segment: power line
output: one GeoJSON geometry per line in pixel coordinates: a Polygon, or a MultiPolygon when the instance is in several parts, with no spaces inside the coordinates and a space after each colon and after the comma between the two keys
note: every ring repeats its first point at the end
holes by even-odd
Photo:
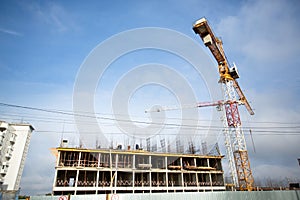
{"type": "MultiPolygon", "coordinates": [[[[54,114],[65,115],[73,117],[76,116],[85,117],[89,118],[106,120],[118,122],[134,123],[141,124],[152,125],[169,126],[189,128],[203,128],[214,129],[212,128],[222,129],[223,127],[224,126],[204,125],[199,125],[199,124],[195,126],[193,125],[173,123],[158,123],[142,121],[123,119],[117,119],[110,117],[101,117],[101,116],[77,114],[72,113],[73,111],[60,110],[50,109],[45,109],[33,107],[24,106],[2,103],[0,101],[0,106],[2,106],[18,108],[37,111],[50,113],[54,114]]],[[[76,124],[77,120],[76,123],[73,119],[59,118],[54,118],[44,117],[44,119],[49,119],[47,120],[43,120],[41,119],[43,118],[35,116],[31,117],[30,116],[26,118],[30,118],[36,121],[43,122],[47,122],[52,123],[50,122],[59,123],[76,124]]],[[[266,126],[256,127],[258,126],[246,127],[244,125],[243,129],[254,129],[252,130],[259,129],[271,129],[269,128],[276,129],[296,129],[300,128],[300,126],[266,126]]],[[[292,123],[294,122],[289,123],[281,122],[282,123],[276,122],[253,122],[260,124],[264,123],[271,124],[269,123],[284,124],[286,125],[291,124],[300,124],[298,123],[292,123]]],[[[94,124],[93,122],[87,121],[79,121],[82,123],[90,124],[94,124]]],[[[5,114],[3,115],[10,116],[17,116],[17,114],[13,115],[14,114],[5,114]]],[[[266,130],[266,132],[275,132],[278,130],[266,130]]],[[[198,122],[205,121],[213,121],[211,120],[198,120],[198,122]]],[[[173,119],[182,120],[182,119],[173,118],[173,119]]],[[[89,113],[87,112],[81,112],[84,113],[89,113]]],[[[111,114],[105,114],[108,115],[113,115],[111,114]]],[[[21,120],[19,119],[14,119],[17,120],[21,120]]],[[[171,118],[167,118],[165,119],[169,119],[171,118]]],[[[5,118],[8,119],[10,118],[5,118]]],[[[110,124],[105,124],[108,125],[110,124]]],[[[286,131],[289,132],[291,131],[286,131]]]]}
{"type": "MultiPolygon", "coordinates": [[[[267,132],[294,133],[299,133],[300,131],[300,130],[296,130],[300,128],[299,126],[287,127],[276,127],[272,126],[266,127],[250,127],[244,126],[242,130],[247,132],[249,128],[250,129],[257,132],[267,132]],[[280,131],[278,130],[273,130],[276,129],[293,129],[293,131],[289,130],[280,131]]],[[[170,128],[169,124],[163,123],[165,124],[156,124],[159,125],[164,126],[164,129],[168,129],[181,128],[185,130],[191,129],[196,130],[204,130],[202,131],[208,130],[212,131],[213,130],[220,130],[224,128],[225,127],[220,126],[208,125],[196,125],[194,126],[192,125],[176,124],[175,128],[173,123],[172,125],[170,128]]],[[[49,123],[61,123],[65,124],[76,125],[76,122],[75,122],[71,120],[67,121],[64,119],[44,120],[40,118],[33,119],[33,121],[35,121],[49,123]]],[[[107,123],[101,123],[100,126],[103,127],[103,126],[110,127],[116,127],[116,125],[115,124],[107,123]]],[[[81,121],[81,123],[85,123],[87,125],[93,125],[97,124],[98,126],[98,123],[91,122],[87,121],[81,121]]],[[[9,119],[18,120],[20,119],[12,118],[3,118],[2,116],[2,119],[9,119]]],[[[125,126],[129,127],[129,125],[122,125],[125,126]]],[[[156,129],[156,126],[152,128],[156,129]]],[[[148,129],[150,129],[149,126],[148,129]]]]}
{"type": "MultiPolygon", "coordinates": [[[[256,131],[254,134],[252,133],[253,136],[274,136],[298,136],[300,135],[299,131],[298,133],[290,132],[283,133],[279,132],[272,132],[256,131]]],[[[61,133],[60,131],[48,130],[36,130],[36,132],[43,133],[56,133],[60,134],[61,133]]],[[[194,135],[208,135],[205,133],[184,133],[185,136],[194,135]]],[[[85,134],[90,134],[95,135],[100,133],[98,132],[91,132],[89,131],[85,132],[80,131],[80,133],[85,134]]],[[[107,133],[103,133],[106,134],[126,134],[128,133],[120,132],[111,132],[107,133]]],[[[180,133],[165,133],[162,135],[180,135],[180,133]]],[[[75,131],[64,131],[64,133],[70,133],[77,134],[77,132],[75,131]]],[[[135,135],[148,135],[147,133],[143,134],[139,133],[135,133],[135,135]]],[[[249,135],[250,137],[250,134],[244,134],[247,136],[249,135]]],[[[161,135],[159,134],[154,134],[157,135],[161,135]]],[[[131,135],[133,135],[132,133],[131,135]]]]}

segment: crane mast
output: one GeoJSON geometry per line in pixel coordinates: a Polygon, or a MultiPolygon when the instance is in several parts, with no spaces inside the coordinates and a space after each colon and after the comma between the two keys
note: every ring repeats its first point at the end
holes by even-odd
{"type": "Polygon", "coordinates": [[[241,121],[237,101],[241,101],[252,116],[254,113],[252,109],[236,80],[239,76],[235,66],[230,67],[223,49],[223,45],[221,40],[215,36],[205,18],[202,18],[196,22],[193,27],[194,32],[200,36],[204,43],[211,51],[218,64],[218,69],[220,77],[219,83],[221,83],[224,100],[224,102],[229,102],[231,103],[222,104],[224,107],[224,112],[223,121],[226,152],[229,162],[229,166],[233,183],[236,186],[241,190],[252,190],[254,186],[254,182],[246,145],[244,134],[241,127],[241,121]],[[238,95],[239,99],[237,100],[236,92],[238,95]]]}

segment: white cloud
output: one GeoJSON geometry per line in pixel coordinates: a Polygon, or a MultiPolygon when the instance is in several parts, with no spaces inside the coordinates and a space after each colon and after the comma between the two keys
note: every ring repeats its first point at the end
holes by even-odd
{"type": "Polygon", "coordinates": [[[296,174],[299,172],[299,169],[294,168],[287,166],[281,165],[281,166],[269,164],[263,164],[256,167],[252,169],[255,171],[255,176],[257,177],[257,181],[264,181],[264,179],[269,179],[269,178],[273,180],[284,181],[296,182],[300,180],[300,177],[296,178],[295,175],[296,174]]]}
{"type": "Polygon", "coordinates": [[[11,35],[16,36],[23,36],[23,34],[13,30],[8,29],[0,28],[0,32],[11,35]]]}
{"type": "Polygon", "coordinates": [[[297,14],[299,6],[297,2],[291,2],[287,3],[286,1],[277,0],[275,1],[249,1],[241,7],[242,8],[232,15],[222,19],[218,27],[218,34],[222,35],[222,37],[226,38],[226,44],[228,48],[236,52],[240,51],[251,59],[253,59],[265,62],[271,63],[285,59],[290,59],[298,55],[300,48],[300,38],[298,37],[299,27],[298,19],[295,17],[297,14]]]}
{"type": "Polygon", "coordinates": [[[248,131],[245,131],[245,135],[247,143],[250,160],[252,167],[253,173],[256,178],[266,178],[271,177],[274,179],[281,180],[286,177],[293,178],[300,178],[299,173],[295,173],[300,169],[297,163],[297,158],[299,157],[300,147],[299,148],[300,138],[297,134],[298,128],[298,124],[292,124],[297,122],[300,117],[299,111],[299,107],[291,106],[290,102],[294,101],[296,97],[295,95],[288,92],[280,93],[273,93],[267,91],[263,93],[257,92],[250,92],[251,96],[255,97],[253,105],[255,109],[255,115],[250,119],[245,115],[242,116],[243,125],[246,130],[251,129],[254,145],[248,131]],[[267,165],[274,166],[268,170],[267,165]],[[271,172],[274,169],[277,173],[271,172]],[[254,154],[254,146],[256,151],[254,154]]]}
{"type": "MultiPolygon", "coordinates": [[[[28,155],[26,160],[23,175],[21,181],[21,193],[24,192],[32,194],[45,194],[51,192],[52,188],[51,187],[53,183],[53,179],[55,170],[54,168],[55,164],[55,157],[50,152],[50,148],[57,146],[58,142],[59,142],[60,134],[54,133],[43,133],[39,132],[37,127],[37,131],[33,132],[31,139],[31,143],[30,143],[28,155]]],[[[49,123],[43,126],[49,129],[49,123]]],[[[53,130],[57,129],[55,127],[53,130]]],[[[39,126],[41,127],[41,123],[39,126]]]]}
{"type": "Polygon", "coordinates": [[[78,28],[73,19],[74,16],[64,8],[61,4],[54,2],[41,2],[43,3],[32,2],[31,4],[27,4],[23,5],[26,9],[30,11],[36,19],[42,23],[47,25],[48,26],[53,30],[57,32],[64,32],[76,29],[78,28]]]}

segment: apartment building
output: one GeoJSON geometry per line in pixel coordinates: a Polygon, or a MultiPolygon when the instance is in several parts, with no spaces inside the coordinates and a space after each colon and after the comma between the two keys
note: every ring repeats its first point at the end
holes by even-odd
{"type": "Polygon", "coordinates": [[[20,183],[23,170],[29,146],[31,135],[34,129],[30,124],[22,123],[8,123],[4,121],[0,121],[0,191],[15,191],[19,190],[20,183]]]}

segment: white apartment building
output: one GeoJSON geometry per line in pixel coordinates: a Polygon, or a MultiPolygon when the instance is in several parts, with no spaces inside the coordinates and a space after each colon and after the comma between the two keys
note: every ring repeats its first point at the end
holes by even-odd
{"type": "Polygon", "coordinates": [[[2,121],[0,121],[0,190],[4,191],[9,190],[19,190],[20,182],[28,150],[31,136],[32,132],[34,129],[30,124],[20,123],[21,124],[9,123],[2,121]]]}

